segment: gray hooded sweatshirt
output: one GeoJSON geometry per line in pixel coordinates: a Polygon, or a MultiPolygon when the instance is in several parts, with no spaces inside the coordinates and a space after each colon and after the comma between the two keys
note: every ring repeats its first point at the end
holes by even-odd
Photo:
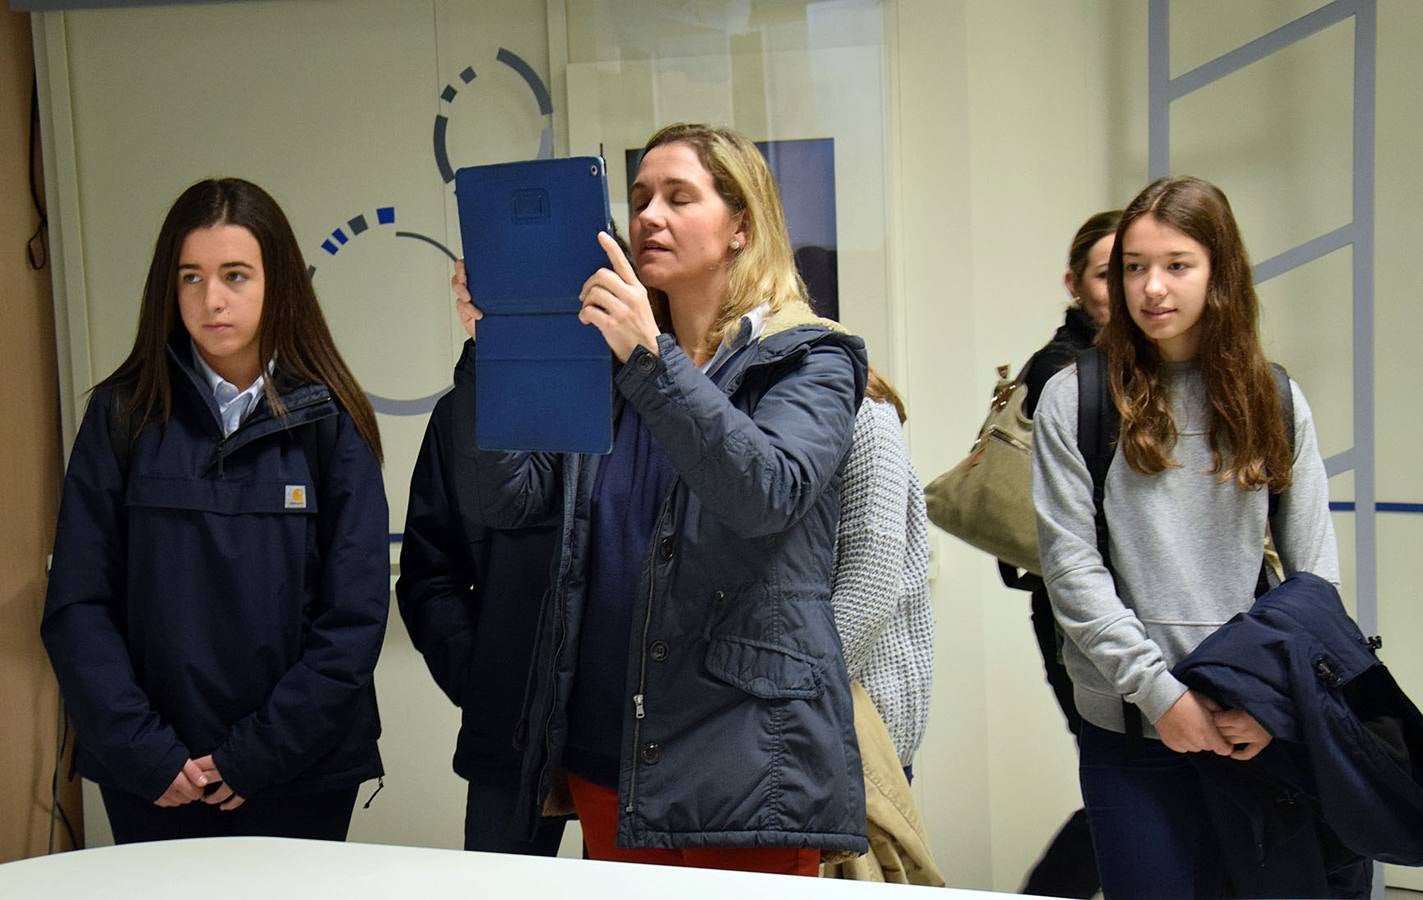
{"type": "MultiPolygon", "coordinates": [[[[1133,471],[1118,448],[1107,474],[1104,501],[1115,580],[1105,567],[1096,544],[1091,477],[1077,444],[1078,391],[1075,365],[1057,374],[1045,385],[1034,420],[1033,492],[1044,577],[1057,620],[1065,632],[1064,661],[1073,682],[1076,706],[1086,720],[1101,728],[1123,732],[1122,697],[1139,707],[1148,723],[1157,721],[1187,690],[1169,670],[1221,624],[1252,606],[1268,518],[1267,491],[1245,491],[1211,473],[1214,462],[1208,440],[1209,412],[1198,363],[1169,363],[1164,368],[1179,436],[1171,457],[1180,465],[1148,477],[1133,471]]],[[[1297,384],[1292,383],[1295,430],[1293,484],[1280,498],[1274,539],[1287,575],[1306,570],[1338,585],[1339,571],[1336,543],[1328,508],[1328,485],[1309,406],[1297,384]]]]}

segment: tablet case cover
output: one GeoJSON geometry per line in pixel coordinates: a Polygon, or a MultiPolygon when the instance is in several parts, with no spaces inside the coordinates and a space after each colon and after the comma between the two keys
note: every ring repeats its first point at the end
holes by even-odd
{"type": "Polygon", "coordinates": [[[596,237],[599,230],[611,230],[605,166],[600,157],[575,157],[462,168],[455,173],[456,197],[470,292],[485,317],[478,323],[475,350],[477,443],[480,449],[607,453],[611,447],[611,353],[597,328],[578,322],[580,289],[588,277],[609,262],[596,237]]]}

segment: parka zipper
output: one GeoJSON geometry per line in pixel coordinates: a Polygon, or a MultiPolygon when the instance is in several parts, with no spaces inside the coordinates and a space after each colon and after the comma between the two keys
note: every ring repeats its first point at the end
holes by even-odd
{"type": "MultiPolygon", "coordinates": [[[[630,776],[628,796],[624,811],[629,814],[633,813],[635,799],[638,768],[637,764],[640,742],[641,722],[645,716],[645,707],[647,643],[655,594],[656,574],[656,557],[659,541],[655,539],[649,549],[649,588],[639,649],[639,682],[637,691],[632,698],[634,706],[634,730],[631,751],[633,763],[630,776]]],[[[662,533],[674,493],[679,479],[674,478],[669,488],[656,524],[654,536],[662,533]]]]}
{"type": "MultiPolygon", "coordinates": [[[[254,423],[253,418],[249,417],[242,421],[234,431],[221,437],[218,442],[215,451],[219,479],[223,478],[225,457],[227,454],[227,447],[231,441],[246,430],[250,430],[254,423]]],[[[289,421],[291,414],[307,408],[329,402],[331,397],[328,391],[325,395],[315,394],[310,398],[296,405],[287,407],[284,424],[280,431],[286,431],[305,423],[294,424],[289,421]]],[[[219,433],[223,429],[219,421],[218,425],[219,433]]],[[[270,411],[265,416],[271,417],[270,411]]]]}

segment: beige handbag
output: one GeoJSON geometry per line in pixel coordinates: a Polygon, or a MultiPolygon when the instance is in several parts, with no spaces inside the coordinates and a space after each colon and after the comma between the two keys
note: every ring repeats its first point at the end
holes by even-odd
{"type": "Polygon", "coordinates": [[[1027,390],[1022,374],[1009,380],[1007,365],[997,367],[999,380],[995,388],[990,409],[967,458],[929,484],[925,490],[929,519],[947,532],[1013,566],[1034,573],[1041,572],[1031,491],[1030,449],[1033,423],[1021,413],[1027,390]]]}

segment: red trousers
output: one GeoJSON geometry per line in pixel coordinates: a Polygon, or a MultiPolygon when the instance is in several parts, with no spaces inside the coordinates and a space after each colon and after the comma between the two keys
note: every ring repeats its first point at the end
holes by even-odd
{"type": "Polygon", "coordinates": [[[679,866],[817,877],[819,873],[820,854],[818,849],[780,848],[716,848],[628,849],[616,847],[618,795],[616,790],[594,784],[570,774],[568,780],[589,857],[596,860],[679,866]]]}

